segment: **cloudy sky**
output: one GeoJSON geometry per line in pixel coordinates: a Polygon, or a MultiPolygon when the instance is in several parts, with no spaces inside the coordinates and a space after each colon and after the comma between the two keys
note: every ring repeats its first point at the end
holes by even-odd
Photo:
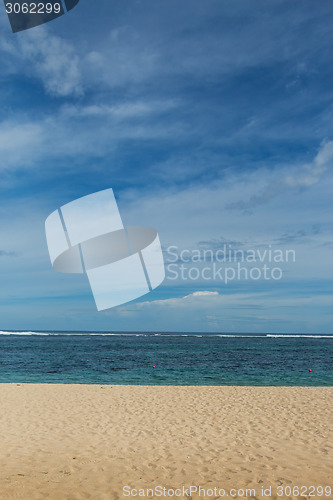
{"type": "Polygon", "coordinates": [[[333,294],[333,231],[332,218],[333,168],[333,31],[333,3],[328,0],[316,4],[307,0],[209,0],[160,1],[152,0],[101,0],[97,2],[82,0],[70,13],[44,26],[13,35],[2,2],[0,6],[1,113],[0,120],[1,201],[0,206],[0,330],[69,330],[271,332],[332,332],[333,294]],[[97,313],[86,276],[58,274],[51,268],[44,233],[44,220],[55,209],[75,198],[112,187],[125,224],[156,227],[165,252],[166,266],[170,266],[169,246],[190,252],[208,250],[215,252],[225,245],[234,250],[294,249],[297,262],[282,263],[283,277],[278,280],[234,280],[227,284],[219,279],[171,279],[167,268],[167,280],[156,291],[124,306],[97,313]]]}

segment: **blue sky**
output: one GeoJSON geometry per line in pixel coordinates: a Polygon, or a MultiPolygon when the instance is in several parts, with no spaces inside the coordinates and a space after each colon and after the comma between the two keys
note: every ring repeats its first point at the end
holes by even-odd
{"type": "Polygon", "coordinates": [[[158,2],[152,0],[127,2],[101,0],[97,3],[82,0],[72,12],[44,26],[12,35],[3,4],[0,8],[0,58],[1,62],[0,125],[1,192],[0,215],[0,330],[34,330],[53,329],[254,332],[332,332],[332,273],[333,229],[332,225],[333,159],[332,81],[333,3],[322,0],[319,10],[311,1],[204,1],[193,0],[158,2]],[[164,250],[171,245],[183,249],[219,248],[226,243],[235,248],[294,248],[297,262],[285,266],[281,281],[235,281],[226,285],[217,280],[168,280],[152,293],[132,303],[104,312],[97,313],[86,277],[57,274],[50,265],[44,233],[44,221],[52,211],[71,200],[112,186],[125,224],[150,225],[158,230],[164,250]]]}

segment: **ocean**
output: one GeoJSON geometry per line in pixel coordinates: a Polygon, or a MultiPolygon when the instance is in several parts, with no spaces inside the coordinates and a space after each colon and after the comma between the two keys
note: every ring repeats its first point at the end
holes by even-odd
{"type": "Polygon", "coordinates": [[[222,385],[253,386],[333,386],[333,335],[240,334],[176,333],[127,333],[87,332],[21,332],[1,331],[0,336],[0,383],[49,383],[161,385],[222,385]]]}

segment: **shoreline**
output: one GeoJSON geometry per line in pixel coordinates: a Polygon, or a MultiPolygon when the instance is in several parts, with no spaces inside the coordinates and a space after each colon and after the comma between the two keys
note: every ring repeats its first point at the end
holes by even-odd
{"type": "MultiPolygon", "coordinates": [[[[1,411],[0,416],[1,441],[0,456],[0,498],[6,500],[11,498],[65,500],[79,500],[87,498],[97,500],[135,498],[127,493],[161,486],[182,494],[168,498],[203,498],[198,492],[178,489],[184,487],[219,488],[229,492],[234,488],[238,492],[236,498],[245,498],[246,489],[256,492],[251,498],[280,498],[277,488],[304,487],[333,486],[332,407],[333,387],[263,386],[156,386],[85,384],[35,384],[17,382],[0,384],[1,411]],[[262,496],[263,489],[271,488],[271,496],[262,496]]],[[[149,498],[160,498],[154,488],[149,498]]],[[[281,498],[303,498],[287,494],[281,498]]]]}

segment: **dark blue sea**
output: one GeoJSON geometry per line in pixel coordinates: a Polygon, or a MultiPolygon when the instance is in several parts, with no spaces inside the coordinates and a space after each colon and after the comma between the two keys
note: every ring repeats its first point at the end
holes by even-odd
{"type": "Polygon", "coordinates": [[[31,383],[125,384],[146,385],[240,385],[263,386],[333,386],[333,335],[208,334],[119,333],[93,332],[0,332],[0,382],[31,383]]]}

